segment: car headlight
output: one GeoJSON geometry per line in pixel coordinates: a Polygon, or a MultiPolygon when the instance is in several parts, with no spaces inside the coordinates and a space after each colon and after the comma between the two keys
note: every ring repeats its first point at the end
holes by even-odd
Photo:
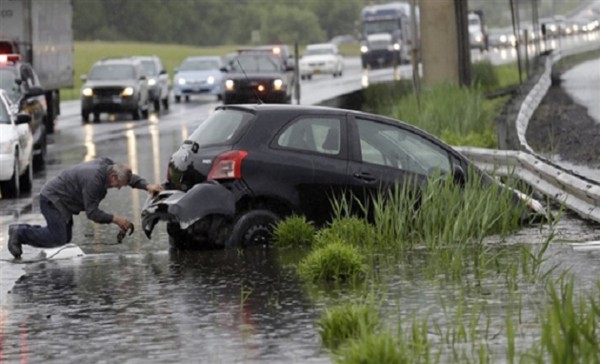
{"type": "Polygon", "coordinates": [[[124,96],[132,96],[134,94],[134,90],[133,87],[127,87],[122,91],[121,95],[124,96]]]}
{"type": "Polygon", "coordinates": [[[0,142],[0,153],[3,154],[11,154],[12,152],[12,144],[9,142],[0,142]]]}
{"type": "Polygon", "coordinates": [[[216,79],[212,76],[209,76],[207,79],[207,83],[211,85],[214,84],[215,80],[216,79]]]}
{"type": "Polygon", "coordinates": [[[82,89],[82,95],[86,97],[89,97],[93,96],[93,89],[88,87],[82,89]]]}
{"type": "Polygon", "coordinates": [[[274,89],[277,90],[281,90],[283,86],[283,80],[281,79],[275,79],[273,82],[274,89]]]}
{"type": "Polygon", "coordinates": [[[148,85],[151,86],[157,85],[155,84],[157,83],[156,79],[152,78],[151,77],[148,81],[148,85]]]}
{"type": "Polygon", "coordinates": [[[401,46],[400,43],[395,43],[394,42],[393,49],[397,51],[400,50],[401,46]]]}
{"type": "Polygon", "coordinates": [[[177,81],[178,84],[180,85],[184,85],[186,84],[186,80],[183,78],[179,78],[177,81]]]}
{"type": "Polygon", "coordinates": [[[360,48],[361,53],[367,53],[368,51],[368,47],[366,45],[362,45],[360,48]]]}
{"type": "Polygon", "coordinates": [[[226,79],[225,86],[226,90],[228,90],[230,91],[234,89],[235,85],[234,81],[230,79],[228,79],[227,81],[226,79]]]}

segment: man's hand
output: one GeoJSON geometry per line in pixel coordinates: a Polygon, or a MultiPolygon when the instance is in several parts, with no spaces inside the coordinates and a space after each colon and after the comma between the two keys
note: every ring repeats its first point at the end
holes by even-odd
{"type": "Polygon", "coordinates": [[[125,231],[131,228],[133,228],[133,223],[128,220],[124,218],[119,216],[113,215],[113,223],[114,223],[120,227],[121,231],[125,231]]]}
{"type": "Polygon", "coordinates": [[[163,186],[159,184],[148,184],[146,188],[146,190],[154,196],[160,192],[164,190],[163,186]]]}

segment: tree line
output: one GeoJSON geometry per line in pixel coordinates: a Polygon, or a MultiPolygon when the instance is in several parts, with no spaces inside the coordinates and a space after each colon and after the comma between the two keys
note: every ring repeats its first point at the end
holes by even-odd
{"type": "MultiPolygon", "coordinates": [[[[73,0],[73,27],[75,40],[132,41],[210,46],[232,44],[272,43],[303,44],[327,41],[335,36],[349,34],[359,38],[361,10],[365,5],[390,2],[385,0],[73,0]]],[[[469,0],[469,7],[483,10],[489,26],[510,26],[510,0],[469,0]]],[[[522,16],[527,16],[527,8],[537,2],[540,8],[540,16],[551,15],[551,11],[563,12],[587,0],[520,0],[515,3],[523,7],[522,16]]]]}
{"type": "Polygon", "coordinates": [[[272,43],[279,42],[291,44],[297,41],[302,44],[326,41],[337,35],[348,34],[356,35],[361,9],[369,0],[115,0],[73,0],[73,27],[75,40],[123,40],[208,46],[228,44],[249,44],[253,41],[261,43],[272,43]]]}

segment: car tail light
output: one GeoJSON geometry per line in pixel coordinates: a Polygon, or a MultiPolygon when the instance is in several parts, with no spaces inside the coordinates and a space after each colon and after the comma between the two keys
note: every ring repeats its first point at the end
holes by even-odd
{"type": "Polygon", "coordinates": [[[217,157],[208,175],[207,180],[230,179],[241,179],[241,164],[243,159],[248,155],[248,151],[238,150],[233,150],[221,154],[217,157]]]}

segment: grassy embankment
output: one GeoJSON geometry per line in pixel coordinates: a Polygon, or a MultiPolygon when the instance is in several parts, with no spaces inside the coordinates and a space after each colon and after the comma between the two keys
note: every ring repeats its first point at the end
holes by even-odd
{"type": "MultiPolygon", "coordinates": [[[[195,56],[214,55],[223,56],[234,51],[239,47],[234,45],[211,47],[199,47],[179,45],[171,45],[147,43],[118,42],[88,41],[86,42],[75,42],[73,56],[75,72],[74,89],[61,89],[61,94],[62,100],[79,99],[82,83],[80,79],[81,75],[87,74],[94,63],[102,58],[141,55],[156,55],[160,57],[172,80],[174,68],[178,67],[185,58],[189,56],[195,56]]],[[[358,46],[349,46],[345,45],[340,48],[342,53],[349,56],[358,55],[358,46]]]]}

